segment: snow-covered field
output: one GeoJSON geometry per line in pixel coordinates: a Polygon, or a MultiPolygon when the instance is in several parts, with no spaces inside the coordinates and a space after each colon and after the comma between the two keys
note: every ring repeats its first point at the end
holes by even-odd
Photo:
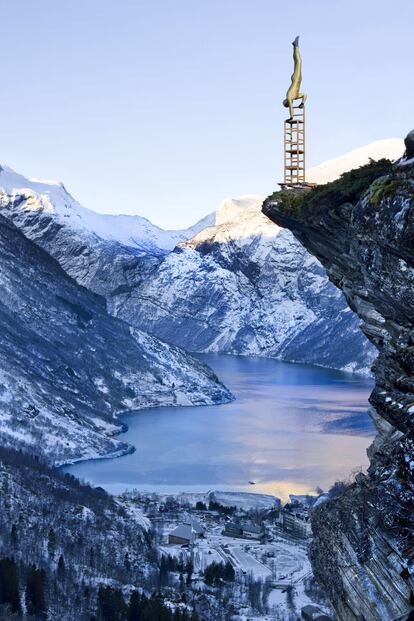
{"type": "Polygon", "coordinates": [[[243,492],[210,491],[206,495],[205,500],[206,502],[215,501],[221,505],[227,507],[234,507],[247,511],[251,509],[264,510],[274,509],[280,507],[280,500],[272,495],[243,492]]]}

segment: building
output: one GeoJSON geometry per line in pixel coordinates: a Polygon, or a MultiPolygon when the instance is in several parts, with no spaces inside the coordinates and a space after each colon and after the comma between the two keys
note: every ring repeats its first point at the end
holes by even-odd
{"type": "Polygon", "coordinates": [[[196,538],[204,536],[205,530],[201,523],[196,520],[192,518],[188,518],[188,521],[181,524],[176,527],[169,533],[168,538],[168,544],[188,545],[192,544],[196,538]]]}
{"type": "Polygon", "coordinates": [[[319,607],[312,605],[305,605],[301,610],[301,616],[304,621],[332,621],[331,617],[327,616],[323,612],[319,607]]]}
{"type": "Polygon", "coordinates": [[[243,526],[242,524],[243,537],[249,539],[251,539],[260,540],[263,534],[262,528],[254,524],[244,524],[243,526]]]}
{"type": "Polygon", "coordinates": [[[189,520],[184,522],[185,525],[187,525],[191,526],[193,532],[196,537],[203,537],[205,532],[205,529],[203,525],[197,520],[191,517],[189,520]]]}
{"type": "Polygon", "coordinates": [[[303,514],[299,512],[297,513],[284,510],[282,514],[282,526],[285,531],[290,534],[294,537],[301,538],[308,538],[311,534],[311,527],[308,515],[303,514]]]}
{"type": "Polygon", "coordinates": [[[193,543],[195,538],[195,534],[190,524],[186,524],[179,525],[170,532],[168,536],[168,543],[178,545],[189,545],[193,543]]]}
{"type": "Polygon", "coordinates": [[[232,522],[228,522],[223,531],[223,535],[230,537],[242,538],[249,539],[260,540],[262,536],[263,532],[261,528],[253,524],[241,524],[232,522]]]}
{"type": "Polygon", "coordinates": [[[225,525],[225,527],[223,531],[223,535],[230,537],[240,537],[240,539],[243,535],[243,532],[240,524],[230,522],[225,525]]]}

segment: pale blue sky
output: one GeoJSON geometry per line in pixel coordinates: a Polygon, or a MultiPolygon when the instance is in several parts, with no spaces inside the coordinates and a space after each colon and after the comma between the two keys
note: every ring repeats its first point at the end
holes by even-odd
{"type": "Polygon", "coordinates": [[[292,70],[291,41],[299,33],[303,60],[303,88],[308,94],[308,166],[377,139],[402,136],[414,127],[413,33],[414,7],[412,0],[298,0],[294,2],[267,0],[0,0],[1,35],[0,160],[29,176],[60,179],[82,204],[97,211],[141,214],[160,226],[176,228],[188,225],[215,208],[224,197],[252,193],[271,193],[281,179],[282,125],[286,110],[281,106],[292,70]]]}

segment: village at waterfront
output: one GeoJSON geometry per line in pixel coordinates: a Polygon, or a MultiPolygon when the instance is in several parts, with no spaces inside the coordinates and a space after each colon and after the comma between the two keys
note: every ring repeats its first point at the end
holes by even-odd
{"type": "Polygon", "coordinates": [[[308,555],[308,549],[312,535],[310,520],[310,511],[324,500],[326,495],[290,495],[288,502],[284,504],[275,496],[263,494],[236,492],[212,491],[205,493],[184,493],[172,495],[133,491],[124,493],[123,498],[134,503],[147,519],[161,555],[160,586],[167,587],[177,581],[191,582],[191,588],[206,592],[230,581],[246,586],[254,599],[261,599],[268,614],[258,617],[244,616],[240,608],[240,619],[265,619],[285,618],[289,611],[306,621],[327,621],[332,618],[321,593],[314,580],[308,555]]]}

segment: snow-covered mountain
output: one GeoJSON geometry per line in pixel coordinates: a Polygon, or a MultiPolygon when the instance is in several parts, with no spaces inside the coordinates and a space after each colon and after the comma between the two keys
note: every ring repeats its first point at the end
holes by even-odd
{"type": "MultiPolygon", "coordinates": [[[[114,310],[143,328],[171,342],[179,343],[191,350],[274,356],[287,360],[309,362],[355,371],[367,371],[376,355],[376,351],[366,340],[353,313],[349,310],[341,293],[328,282],[324,270],[316,259],[310,256],[288,231],[281,230],[261,214],[262,197],[253,195],[224,201],[216,213],[215,224],[201,231],[167,255],[141,286],[125,296],[114,310]]],[[[309,170],[306,177],[311,181],[322,183],[332,181],[344,172],[367,163],[371,159],[397,159],[405,149],[402,139],[387,139],[374,142],[309,170]]]]}
{"type": "Polygon", "coordinates": [[[287,360],[313,363],[353,371],[366,372],[375,356],[375,350],[368,343],[359,328],[359,323],[348,308],[342,295],[328,280],[319,262],[308,254],[290,232],[280,229],[261,213],[262,198],[253,196],[225,200],[216,213],[216,225],[205,229],[167,255],[153,273],[144,282],[121,300],[115,311],[137,326],[168,341],[194,351],[217,352],[275,357],[287,360]]]}
{"type": "MultiPolygon", "coordinates": [[[[14,223],[23,233],[57,260],[66,272],[80,284],[106,297],[109,311],[140,329],[192,351],[208,351],[270,356],[352,370],[367,370],[376,353],[360,331],[355,316],[348,309],[342,296],[329,282],[321,265],[304,250],[288,231],[280,229],[260,213],[262,197],[254,195],[225,200],[216,212],[186,231],[163,231],[140,216],[112,216],[97,214],[80,206],[60,183],[28,180],[5,166],[0,169],[0,213],[14,223]]],[[[395,159],[402,151],[402,140],[384,140],[372,144],[310,170],[307,178],[322,181],[333,179],[346,170],[365,163],[369,158],[389,157],[395,159]]]]}
{"type": "Polygon", "coordinates": [[[76,279],[78,283],[97,293],[107,296],[113,292],[140,285],[143,275],[177,244],[193,235],[213,221],[214,216],[208,216],[197,224],[184,231],[164,231],[139,216],[115,216],[98,214],[81,206],[66,190],[63,184],[57,182],[30,180],[2,165],[0,169],[0,212],[11,221],[29,238],[58,260],[65,271],[76,279]]]}
{"type": "Polygon", "coordinates": [[[0,435],[2,445],[26,449],[37,454],[47,455],[54,463],[87,457],[120,454],[131,448],[112,436],[123,429],[116,417],[116,412],[158,405],[212,404],[229,400],[231,396],[212,371],[188,354],[130,326],[108,314],[103,299],[81,287],[63,271],[55,260],[29,240],[9,221],[0,214],[0,435]]]}
{"type": "Polygon", "coordinates": [[[86,237],[90,236],[101,240],[114,242],[133,249],[144,254],[164,254],[170,251],[179,243],[191,237],[214,221],[214,214],[208,215],[190,228],[182,230],[164,230],[154,225],[147,219],[137,215],[115,215],[98,213],[81,206],[67,191],[63,183],[55,181],[41,181],[24,177],[3,164],[0,168],[0,191],[14,198],[25,197],[26,201],[25,207],[27,211],[43,212],[51,217],[59,224],[86,237]]]}

